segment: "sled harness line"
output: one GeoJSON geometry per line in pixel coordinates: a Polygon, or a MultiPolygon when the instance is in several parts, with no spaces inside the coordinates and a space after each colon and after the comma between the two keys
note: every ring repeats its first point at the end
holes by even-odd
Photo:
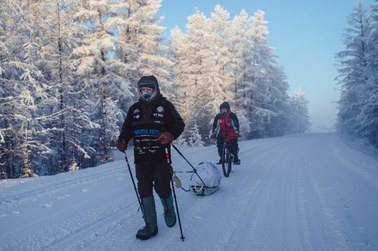
{"type": "MultiPolygon", "coordinates": [[[[202,178],[198,175],[197,170],[185,157],[176,146],[172,144],[172,146],[185,161],[190,165],[193,170],[191,171],[175,171],[178,172],[185,173],[183,172],[191,173],[195,173],[200,180],[202,182],[203,186],[207,186],[206,185],[202,178]]],[[[177,182],[176,185],[176,186],[180,188],[180,187],[186,192],[190,191],[191,190],[186,190],[181,186],[181,182],[177,176],[174,176],[175,181],[179,181],[178,182],[180,186],[181,187],[177,186],[177,182]]]]}

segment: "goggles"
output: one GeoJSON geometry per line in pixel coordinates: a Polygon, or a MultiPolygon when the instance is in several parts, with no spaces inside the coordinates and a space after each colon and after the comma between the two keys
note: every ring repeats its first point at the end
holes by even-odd
{"type": "Polygon", "coordinates": [[[143,88],[151,88],[153,91],[155,88],[155,86],[153,84],[149,83],[140,83],[139,82],[138,87],[139,90],[143,88]]]}
{"type": "Polygon", "coordinates": [[[145,86],[139,88],[139,92],[142,94],[152,94],[154,90],[153,88],[145,86]]]}

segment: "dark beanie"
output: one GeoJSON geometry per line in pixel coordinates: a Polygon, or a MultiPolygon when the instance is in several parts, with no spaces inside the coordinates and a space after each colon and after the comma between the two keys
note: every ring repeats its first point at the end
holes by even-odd
{"type": "Polygon", "coordinates": [[[220,109],[225,109],[230,110],[230,106],[228,102],[224,102],[220,105],[220,109]]]}
{"type": "Polygon", "coordinates": [[[152,75],[150,76],[142,76],[140,80],[139,80],[137,84],[138,88],[149,86],[153,86],[154,91],[155,90],[159,89],[159,87],[157,79],[153,76],[152,75]]]}

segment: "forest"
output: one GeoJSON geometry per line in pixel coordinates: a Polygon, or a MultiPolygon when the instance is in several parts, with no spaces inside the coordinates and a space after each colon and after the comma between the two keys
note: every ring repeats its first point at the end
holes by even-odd
{"type": "MultiPolygon", "coordinates": [[[[284,70],[268,41],[269,29],[262,10],[258,10],[250,16],[245,10],[233,18],[222,6],[216,5],[209,18],[198,10],[187,18],[186,31],[175,28],[168,38],[163,36],[164,27],[160,25],[162,17],[157,16],[162,0],[38,0],[0,1],[0,175],[2,179],[56,174],[94,166],[111,161],[113,149],[128,107],[137,100],[136,83],[142,75],[153,75],[157,77],[163,95],[172,101],[184,119],[187,128],[175,144],[186,146],[202,146],[210,144],[209,134],[213,118],[219,111],[219,104],[227,100],[240,119],[242,140],[277,136],[307,132],[310,125],[305,96],[300,90],[290,94],[284,70]]],[[[350,30],[346,32],[346,50],[338,55],[340,62],[340,73],[339,80],[342,91],[338,127],[341,131],[367,137],[376,145],[377,133],[377,78],[373,66],[377,67],[377,10],[373,8],[375,16],[364,11],[354,11],[350,18],[354,20],[359,14],[363,25],[363,36],[352,27],[357,27],[358,23],[350,24],[350,30]],[[360,57],[357,53],[365,53],[364,64],[357,62],[360,57]]]]}
{"type": "Polygon", "coordinates": [[[339,71],[338,82],[341,86],[340,90],[339,111],[337,121],[337,130],[343,134],[365,139],[371,144],[378,148],[378,0],[369,7],[365,7],[361,3],[353,9],[348,19],[348,24],[345,30],[344,39],[345,49],[336,55],[339,65],[339,71]]]}

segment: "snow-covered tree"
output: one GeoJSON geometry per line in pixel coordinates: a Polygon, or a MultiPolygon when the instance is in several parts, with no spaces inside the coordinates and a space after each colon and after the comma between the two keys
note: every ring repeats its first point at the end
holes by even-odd
{"type": "Polygon", "coordinates": [[[303,133],[308,131],[310,125],[308,113],[308,109],[307,107],[308,101],[305,99],[304,92],[300,90],[296,90],[293,94],[289,95],[290,96],[289,101],[289,107],[290,111],[288,121],[288,126],[287,133],[303,133]]]}
{"type": "MultiPolygon", "coordinates": [[[[259,11],[251,18],[244,10],[231,21],[226,10],[217,4],[209,17],[198,11],[188,18],[186,33],[176,29],[172,31],[170,51],[160,35],[165,28],[159,25],[163,18],[156,16],[163,0],[46,0],[30,1],[13,0],[0,2],[0,172],[1,178],[28,176],[35,174],[53,174],[92,166],[111,160],[110,151],[116,139],[127,109],[136,98],[136,81],[143,75],[154,75],[158,78],[163,94],[172,100],[186,121],[186,130],[177,142],[183,145],[202,145],[209,142],[208,135],[214,115],[219,112],[219,105],[226,100],[231,104],[232,110],[238,114],[243,134],[247,138],[259,132],[260,137],[278,135],[286,130],[284,116],[289,117],[292,108],[292,118],[305,102],[287,102],[285,75],[266,40],[268,32],[263,12],[259,11]]],[[[375,64],[367,62],[370,68],[375,64]]],[[[369,113],[360,113],[367,117],[369,113]]]]}
{"type": "Polygon", "coordinates": [[[188,18],[186,35],[179,29],[172,30],[171,45],[175,63],[175,81],[178,85],[180,99],[185,99],[185,104],[179,107],[183,113],[188,128],[192,128],[194,124],[198,125],[201,136],[206,141],[212,119],[219,111],[219,105],[225,100],[230,103],[233,111],[237,113],[240,118],[242,135],[246,138],[261,137],[283,135],[288,131],[288,122],[287,117],[290,112],[289,107],[288,84],[282,67],[267,41],[268,30],[267,23],[264,18],[264,12],[259,10],[250,18],[244,9],[235,19],[229,20],[229,13],[218,4],[211,14],[211,18],[207,18],[204,14],[198,11],[188,18]]]}
{"type": "Polygon", "coordinates": [[[201,135],[200,135],[198,126],[199,125],[195,124],[194,125],[189,131],[190,136],[189,137],[188,141],[188,145],[192,147],[197,147],[204,146],[205,144],[205,143],[202,139],[201,135]]]}
{"type": "Polygon", "coordinates": [[[202,73],[202,63],[204,55],[205,34],[208,34],[207,19],[203,13],[198,12],[188,18],[188,22],[187,26],[188,34],[183,34],[180,30],[176,29],[172,34],[171,40],[172,46],[172,52],[174,56],[175,66],[175,75],[174,82],[176,85],[179,93],[176,93],[180,99],[185,101],[181,108],[183,118],[186,124],[186,129],[184,133],[184,137],[188,138],[187,131],[190,128],[196,123],[200,113],[203,111],[203,102],[208,98],[204,97],[209,94],[205,92],[199,81],[200,76],[202,73]],[[202,104],[197,106],[197,102],[202,104]]]}
{"type": "Polygon", "coordinates": [[[49,98],[47,91],[46,79],[43,73],[42,68],[43,56],[40,49],[43,45],[44,40],[40,36],[41,19],[39,18],[42,12],[42,3],[33,1],[7,1],[2,3],[1,9],[5,11],[1,18],[2,30],[1,45],[4,50],[1,50],[1,59],[0,74],[3,90],[0,96],[2,100],[0,108],[2,130],[4,134],[6,150],[2,151],[1,156],[2,160],[0,164],[5,166],[8,177],[29,176],[35,173],[42,155],[48,150],[42,139],[46,134],[42,123],[48,119],[42,115],[43,108],[42,104],[49,98]]]}
{"type": "Polygon", "coordinates": [[[207,103],[208,108],[213,114],[219,112],[219,105],[221,104],[220,100],[225,101],[229,101],[233,106],[235,103],[236,95],[235,97],[236,89],[235,82],[230,69],[231,60],[234,56],[231,49],[233,45],[229,38],[229,22],[230,24],[229,16],[230,16],[229,12],[224,9],[219,5],[216,5],[213,12],[211,13],[210,26],[210,33],[207,39],[207,44],[210,49],[209,56],[204,58],[204,66],[205,66],[202,79],[201,79],[209,89],[209,96],[214,97],[219,96],[215,99],[209,99],[207,103]]]}
{"type": "Polygon", "coordinates": [[[219,105],[226,100],[234,103],[234,82],[227,70],[230,59],[230,45],[227,40],[227,24],[230,14],[217,4],[211,15],[211,18],[207,18],[204,14],[198,11],[193,15],[188,17],[187,32],[185,35],[178,29],[172,33],[172,49],[175,62],[175,79],[182,97],[185,98],[185,104],[181,109],[185,111],[183,115],[187,124],[187,128],[192,128],[196,123],[203,139],[208,138],[209,124],[212,119],[219,110],[219,105]]]}
{"type": "Polygon", "coordinates": [[[119,49],[117,53],[124,62],[127,67],[125,69],[128,80],[136,86],[136,83],[142,75],[153,75],[158,79],[162,93],[169,96],[172,88],[170,68],[172,67],[172,62],[168,56],[168,48],[163,42],[162,32],[166,28],[158,24],[162,21],[162,17],[158,17],[157,14],[161,6],[161,0],[128,0],[125,9],[118,15],[124,19],[118,26],[119,36],[119,49]]]}
{"type": "Polygon", "coordinates": [[[240,123],[240,131],[242,136],[248,135],[251,130],[251,124],[248,115],[248,108],[251,104],[251,98],[247,96],[246,89],[245,89],[248,84],[245,77],[247,64],[247,54],[253,49],[252,28],[251,30],[252,21],[247,12],[243,9],[240,14],[234,17],[229,24],[228,35],[228,41],[230,45],[231,56],[229,66],[228,64],[228,69],[235,85],[235,106],[234,111],[237,111],[238,118],[240,123]]]}
{"type": "Polygon", "coordinates": [[[188,86],[187,81],[191,75],[190,73],[191,59],[189,56],[189,52],[185,50],[189,42],[187,35],[182,32],[179,28],[176,28],[171,31],[171,39],[170,43],[171,53],[171,57],[175,63],[174,68],[173,66],[172,71],[174,78],[173,80],[175,88],[172,89],[173,99],[182,102],[177,102],[176,108],[187,123],[187,119],[190,115],[190,104],[186,101],[187,95],[187,90],[189,90],[188,86]]]}
{"type": "Polygon", "coordinates": [[[58,0],[52,1],[43,1],[43,7],[44,11],[40,21],[44,24],[40,32],[45,44],[41,49],[41,53],[43,56],[41,66],[48,85],[47,91],[50,97],[43,103],[44,109],[42,112],[47,119],[43,121],[47,134],[44,140],[49,149],[46,158],[41,166],[45,166],[45,170],[40,171],[52,174],[60,172],[65,172],[69,170],[69,166],[76,162],[75,155],[76,150],[82,149],[81,140],[77,133],[83,125],[82,118],[86,116],[85,110],[81,107],[77,105],[81,93],[73,78],[74,61],[70,57],[72,50],[79,45],[82,37],[82,31],[80,25],[72,17],[77,11],[80,6],[76,1],[66,0],[64,1],[58,0]]]}
{"type": "Polygon", "coordinates": [[[120,99],[126,100],[134,95],[129,91],[129,83],[126,79],[126,72],[124,71],[127,67],[120,59],[113,56],[117,49],[118,42],[115,36],[115,32],[118,24],[122,21],[116,18],[120,12],[124,11],[125,5],[121,4],[123,1],[115,2],[111,0],[101,1],[93,1],[83,2],[83,7],[75,16],[80,20],[87,31],[81,45],[73,50],[72,56],[79,61],[76,71],[80,82],[87,86],[87,98],[93,102],[90,108],[94,108],[91,114],[91,120],[100,126],[89,132],[88,142],[95,151],[95,158],[103,163],[111,159],[110,152],[110,148],[116,138],[119,125],[116,120],[119,118],[119,109],[116,102],[120,99]]]}
{"type": "Polygon", "coordinates": [[[348,26],[345,31],[345,38],[344,43],[347,48],[343,51],[339,52],[337,56],[339,60],[340,64],[339,72],[340,74],[338,78],[341,85],[341,94],[339,102],[338,125],[338,130],[354,135],[361,135],[365,121],[362,119],[363,115],[362,110],[367,100],[369,100],[368,95],[367,83],[369,78],[368,74],[368,42],[370,23],[366,10],[360,2],[353,10],[348,19],[348,26]]]}
{"type": "Polygon", "coordinates": [[[268,43],[267,38],[269,32],[265,18],[265,12],[258,10],[251,19],[251,28],[250,32],[252,41],[252,46],[246,54],[245,58],[246,62],[244,77],[241,81],[239,90],[243,95],[241,103],[246,111],[250,124],[250,130],[248,138],[284,135],[284,130],[280,131],[279,128],[283,128],[284,120],[287,110],[286,106],[288,85],[286,81],[282,68],[268,43]]]}
{"type": "Polygon", "coordinates": [[[369,36],[367,44],[367,70],[366,95],[363,106],[361,110],[361,115],[360,117],[362,125],[361,132],[361,136],[365,137],[374,145],[378,148],[378,1],[371,5],[371,23],[369,36]]]}

